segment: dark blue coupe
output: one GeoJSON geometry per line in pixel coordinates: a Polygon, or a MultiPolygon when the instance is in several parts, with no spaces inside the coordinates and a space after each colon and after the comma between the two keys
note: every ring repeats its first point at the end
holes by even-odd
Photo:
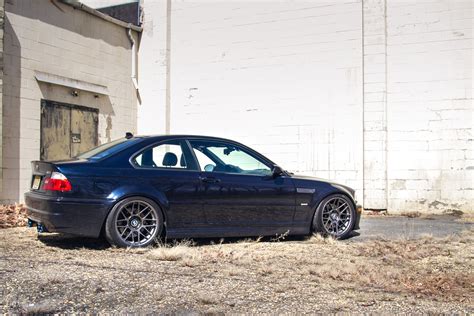
{"type": "Polygon", "coordinates": [[[345,238],[359,226],[360,210],[356,205],[353,189],[345,186],[316,178],[297,176],[285,171],[267,158],[242,144],[230,140],[212,137],[171,135],[161,136],[128,136],[124,138],[102,145],[71,160],[54,162],[32,161],[31,191],[24,193],[30,225],[37,225],[40,231],[60,232],[98,238],[102,233],[111,244],[122,247],[134,247],[147,246],[165,234],[169,238],[196,237],[265,236],[279,234],[301,235],[319,232],[339,238],[345,238]]]}

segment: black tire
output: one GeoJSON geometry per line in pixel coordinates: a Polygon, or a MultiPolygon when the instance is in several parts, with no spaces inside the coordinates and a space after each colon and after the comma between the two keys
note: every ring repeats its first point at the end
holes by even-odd
{"type": "Polygon", "coordinates": [[[146,247],[156,242],[156,239],[160,237],[164,227],[163,216],[160,207],[153,201],[144,197],[131,197],[120,201],[114,206],[108,215],[105,225],[105,236],[107,240],[111,245],[119,247],[129,247],[133,248],[140,247],[146,247]]]}
{"type": "Polygon", "coordinates": [[[356,220],[356,210],[354,204],[349,197],[343,194],[334,194],[327,197],[321,201],[316,210],[313,220],[313,232],[320,233],[325,236],[331,236],[337,239],[344,239],[348,237],[353,230],[356,220]],[[343,208],[347,210],[343,214],[342,212],[343,208]],[[340,208],[338,211],[337,206],[338,204],[340,208]],[[344,224],[342,227],[341,225],[344,220],[344,224]]]}

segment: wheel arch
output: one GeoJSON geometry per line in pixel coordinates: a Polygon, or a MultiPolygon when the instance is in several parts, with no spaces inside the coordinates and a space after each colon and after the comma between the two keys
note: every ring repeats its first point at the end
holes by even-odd
{"type": "MultiPolygon", "coordinates": [[[[100,235],[103,236],[105,231],[105,225],[108,217],[113,208],[119,203],[125,199],[133,197],[140,197],[148,199],[156,203],[163,217],[163,232],[165,232],[167,227],[168,214],[167,211],[169,207],[168,201],[166,197],[162,192],[160,195],[159,191],[153,192],[149,192],[138,190],[128,190],[123,188],[119,190],[116,190],[108,196],[113,196],[114,201],[111,204],[102,220],[100,235]]],[[[149,189],[146,191],[150,191],[149,189]]]]}
{"type": "Polygon", "coordinates": [[[355,202],[353,197],[345,189],[338,186],[336,186],[332,185],[333,189],[325,192],[316,198],[316,200],[313,206],[312,213],[310,219],[309,225],[310,227],[310,231],[313,232],[314,219],[317,211],[323,200],[324,200],[328,197],[333,195],[340,194],[346,196],[351,202],[355,210],[357,209],[357,206],[355,202]]]}

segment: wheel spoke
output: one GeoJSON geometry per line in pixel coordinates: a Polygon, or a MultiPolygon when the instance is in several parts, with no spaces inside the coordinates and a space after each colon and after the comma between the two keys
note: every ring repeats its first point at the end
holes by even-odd
{"type": "Polygon", "coordinates": [[[143,226],[142,225],[143,230],[145,230],[148,234],[149,236],[151,233],[148,229],[147,227],[143,226]]]}
{"type": "Polygon", "coordinates": [[[126,231],[128,228],[129,227],[127,227],[123,229],[121,233],[120,233],[122,237],[124,236],[126,231]]]}
{"type": "Polygon", "coordinates": [[[140,216],[143,212],[149,209],[149,207],[147,206],[144,208],[140,211],[139,211],[138,215],[140,216]]]}
{"type": "Polygon", "coordinates": [[[124,240],[128,240],[128,239],[130,236],[131,234],[133,238],[133,232],[131,229],[130,232],[124,239],[124,240]]]}
{"type": "Polygon", "coordinates": [[[146,214],[146,215],[140,217],[143,219],[147,218],[151,213],[152,215],[152,211],[150,209],[146,214]]]}

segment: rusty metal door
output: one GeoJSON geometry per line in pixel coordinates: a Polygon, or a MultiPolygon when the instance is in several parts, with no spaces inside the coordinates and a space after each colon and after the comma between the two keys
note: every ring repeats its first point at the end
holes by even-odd
{"type": "Polygon", "coordinates": [[[45,100],[41,100],[41,160],[59,160],[71,158],[96,146],[98,142],[98,109],[89,108],[81,106],[67,104],[45,100]]]}

